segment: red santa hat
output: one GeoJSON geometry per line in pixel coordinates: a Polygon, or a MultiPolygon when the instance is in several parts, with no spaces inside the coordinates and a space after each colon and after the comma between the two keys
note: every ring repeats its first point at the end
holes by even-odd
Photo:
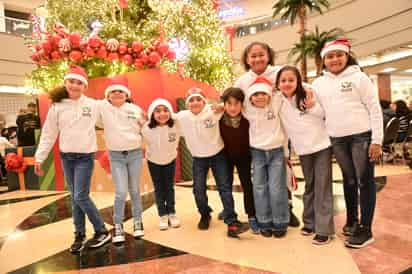
{"type": "Polygon", "coordinates": [[[159,99],[154,100],[150,105],[148,109],[148,116],[150,120],[151,118],[153,113],[156,108],[157,107],[162,105],[166,107],[169,111],[171,113],[173,113],[173,109],[171,104],[170,103],[170,102],[165,99],[161,98],[157,98],[159,99]]]}
{"type": "Polygon", "coordinates": [[[131,92],[128,86],[128,80],[126,76],[118,76],[110,78],[110,82],[109,86],[105,89],[105,98],[107,98],[108,94],[114,91],[121,91],[127,94],[130,99],[131,95],[131,92]]]}
{"type": "Polygon", "coordinates": [[[87,86],[88,84],[88,77],[85,71],[82,67],[73,64],[71,65],[70,65],[68,73],[64,76],[64,80],[69,79],[75,79],[80,81],[85,85],[87,86]]]}
{"type": "Polygon", "coordinates": [[[260,76],[255,79],[255,80],[249,87],[247,93],[248,91],[248,98],[249,98],[254,94],[258,92],[262,92],[267,94],[270,96],[272,96],[273,88],[273,83],[265,77],[260,76]]]}
{"type": "Polygon", "coordinates": [[[187,95],[185,103],[188,104],[190,99],[194,97],[199,97],[206,103],[207,103],[206,96],[204,94],[202,89],[196,87],[192,87],[194,88],[190,88],[187,92],[187,95]]]}
{"type": "Polygon", "coordinates": [[[339,50],[348,53],[350,52],[351,45],[348,39],[344,38],[340,38],[333,41],[327,42],[324,46],[321,52],[321,55],[322,59],[324,58],[327,53],[335,50],[339,50]]]}

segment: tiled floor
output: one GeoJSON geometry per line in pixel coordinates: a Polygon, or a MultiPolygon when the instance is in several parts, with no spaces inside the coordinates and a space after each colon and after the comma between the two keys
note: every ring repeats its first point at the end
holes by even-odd
{"type": "MultiPolygon", "coordinates": [[[[145,235],[143,239],[135,241],[128,233],[126,245],[117,246],[110,244],[95,250],[85,250],[81,255],[71,255],[67,249],[72,240],[73,229],[69,196],[64,192],[29,191],[25,192],[0,193],[0,273],[46,273],[50,272],[67,273],[238,273],[295,273],[299,274],[348,273],[386,274],[406,272],[412,267],[412,202],[412,171],[402,166],[385,166],[377,168],[379,190],[374,228],[375,243],[361,250],[347,249],[343,244],[344,237],[340,233],[345,219],[342,185],[339,181],[339,174],[334,171],[334,188],[337,238],[328,246],[318,247],[311,246],[311,239],[302,237],[297,228],[289,229],[286,239],[265,238],[246,232],[238,239],[226,238],[226,226],[215,218],[222,207],[211,179],[208,193],[210,205],[214,210],[211,226],[208,231],[199,231],[196,227],[198,216],[189,182],[176,187],[176,201],[177,211],[182,223],[182,228],[159,231],[157,212],[153,204],[153,196],[150,192],[144,196],[144,215],[145,235]]],[[[113,193],[93,192],[92,197],[103,216],[108,228],[112,228],[112,219],[113,193]]],[[[302,210],[302,202],[303,182],[300,182],[299,190],[294,193],[294,211],[300,217],[302,210]]],[[[246,220],[243,208],[242,195],[239,187],[235,186],[234,198],[240,219],[246,220]]],[[[131,233],[132,223],[130,214],[126,216],[125,231],[131,233]]],[[[88,223],[88,237],[92,236],[92,226],[88,223]]]]}

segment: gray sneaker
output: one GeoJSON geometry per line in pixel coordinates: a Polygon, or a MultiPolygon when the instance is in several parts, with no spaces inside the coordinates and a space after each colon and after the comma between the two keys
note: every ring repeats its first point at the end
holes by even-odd
{"type": "Polygon", "coordinates": [[[122,224],[115,224],[114,227],[114,229],[112,241],[114,243],[120,243],[125,242],[125,237],[124,233],[123,226],[122,224]]]}
{"type": "Polygon", "coordinates": [[[139,238],[143,236],[144,236],[144,232],[143,223],[140,221],[135,221],[134,224],[134,230],[133,235],[135,238],[139,238]]]}

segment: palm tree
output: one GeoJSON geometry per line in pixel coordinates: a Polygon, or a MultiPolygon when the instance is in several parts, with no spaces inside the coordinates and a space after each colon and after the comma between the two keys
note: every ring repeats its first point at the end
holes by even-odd
{"type": "MultiPolygon", "coordinates": [[[[282,19],[291,21],[290,22],[293,26],[297,18],[299,18],[299,28],[298,32],[301,36],[301,43],[306,30],[306,20],[307,10],[312,11],[316,11],[322,14],[322,7],[329,8],[329,0],[279,0],[273,7],[274,11],[273,14],[273,18],[280,14],[282,19]]],[[[301,64],[301,72],[305,82],[307,77],[306,58],[304,55],[301,64]]]]}
{"type": "MultiPolygon", "coordinates": [[[[307,62],[307,57],[312,53],[310,52],[311,44],[310,46],[311,40],[307,39],[307,35],[303,35],[298,43],[295,43],[289,52],[288,57],[288,59],[292,59],[295,55],[294,61],[295,65],[300,62],[302,66],[304,66],[306,70],[307,62]]],[[[306,74],[301,73],[302,75],[302,80],[306,82],[307,80],[306,74]]]]}
{"type": "Polygon", "coordinates": [[[322,59],[320,54],[326,42],[334,40],[343,35],[344,33],[343,29],[339,28],[334,28],[328,31],[319,32],[318,26],[316,26],[315,31],[310,33],[306,35],[305,39],[307,39],[307,49],[308,56],[314,58],[316,67],[316,75],[319,77],[322,69],[322,59]]]}

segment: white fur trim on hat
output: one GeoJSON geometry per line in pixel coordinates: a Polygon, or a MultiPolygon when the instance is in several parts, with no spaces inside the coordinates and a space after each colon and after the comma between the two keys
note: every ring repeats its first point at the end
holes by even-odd
{"type": "Polygon", "coordinates": [[[156,108],[157,107],[162,105],[166,107],[172,115],[173,111],[173,110],[172,106],[169,101],[168,101],[164,99],[160,98],[155,100],[150,104],[150,105],[148,109],[148,118],[151,119],[153,113],[156,108]]]}
{"type": "Polygon", "coordinates": [[[131,95],[131,91],[128,88],[123,85],[115,84],[116,85],[111,85],[106,88],[105,93],[105,98],[107,98],[108,94],[114,91],[119,90],[127,94],[130,99],[131,95]]]}
{"type": "Polygon", "coordinates": [[[190,94],[186,99],[185,103],[186,105],[188,104],[190,99],[194,97],[200,97],[206,104],[207,102],[206,98],[201,94],[199,93],[192,93],[194,94],[190,94]]]}
{"type": "Polygon", "coordinates": [[[248,100],[254,94],[259,92],[263,92],[269,95],[270,96],[272,96],[272,87],[267,84],[263,83],[256,83],[258,84],[253,84],[248,90],[248,100]]]}
{"type": "Polygon", "coordinates": [[[69,73],[64,76],[64,80],[71,79],[75,79],[80,81],[85,85],[87,86],[88,84],[88,82],[86,78],[79,74],[71,73],[69,73]]]}
{"type": "Polygon", "coordinates": [[[343,51],[347,53],[349,53],[350,50],[348,46],[343,44],[332,44],[332,45],[325,47],[321,52],[321,58],[323,59],[327,53],[332,52],[330,51],[338,50],[343,51]]]}

